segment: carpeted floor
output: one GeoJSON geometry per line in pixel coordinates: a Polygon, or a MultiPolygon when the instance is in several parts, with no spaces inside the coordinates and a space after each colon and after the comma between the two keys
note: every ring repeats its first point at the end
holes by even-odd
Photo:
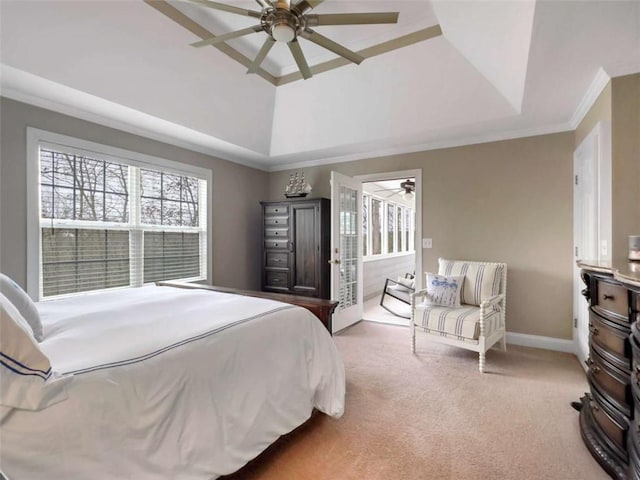
{"type": "Polygon", "coordinates": [[[347,377],[347,399],[345,415],[335,420],[319,413],[292,434],[282,438],[255,460],[227,480],[356,480],[505,479],[604,480],[609,478],[589,454],[580,437],[577,412],[568,405],[587,389],[585,375],[576,358],[569,354],[512,346],[508,352],[490,351],[487,355],[487,373],[481,375],[477,369],[477,354],[456,348],[418,341],[417,355],[410,353],[407,327],[361,322],[334,337],[344,359],[347,377]]]}

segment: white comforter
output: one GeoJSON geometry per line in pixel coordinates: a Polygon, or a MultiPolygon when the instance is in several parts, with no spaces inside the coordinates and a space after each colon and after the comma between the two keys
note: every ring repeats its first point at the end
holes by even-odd
{"type": "Polygon", "coordinates": [[[39,309],[45,325],[45,338],[41,345],[56,371],[72,375],[67,400],[40,411],[4,410],[0,427],[0,465],[11,480],[71,479],[210,479],[234,472],[283,434],[289,432],[309,418],[313,408],[338,418],[343,413],[345,390],[344,367],[333,342],[321,322],[305,309],[277,302],[206,291],[153,286],[41,303],[39,309]]]}

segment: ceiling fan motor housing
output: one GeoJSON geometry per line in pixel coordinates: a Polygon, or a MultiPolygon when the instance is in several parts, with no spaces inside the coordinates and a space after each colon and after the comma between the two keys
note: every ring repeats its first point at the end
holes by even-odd
{"type": "Polygon", "coordinates": [[[261,22],[265,30],[272,36],[274,40],[287,43],[295,39],[300,29],[303,28],[303,19],[288,10],[278,8],[266,11],[261,22]]]}

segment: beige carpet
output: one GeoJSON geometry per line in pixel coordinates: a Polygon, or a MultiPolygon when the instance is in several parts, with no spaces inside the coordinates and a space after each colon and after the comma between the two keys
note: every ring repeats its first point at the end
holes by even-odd
{"type": "Polygon", "coordinates": [[[417,356],[410,353],[407,327],[361,322],[334,337],[345,362],[347,377],[347,399],[345,415],[337,420],[319,414],[293,433],[283,438],[239,472],[224,479],[287,480],[350,480],[511,479],[604,480],[608,478],[588,452],[581,439],[578,426],[578,414],[568,404],[580,397],[587,387],[584,373],[575,357],[568,354],[511,346],[508,352],[490,351],[487,356],[487,374],[477,372],[477,354],[451,347],[418,341],[417,356]]]}

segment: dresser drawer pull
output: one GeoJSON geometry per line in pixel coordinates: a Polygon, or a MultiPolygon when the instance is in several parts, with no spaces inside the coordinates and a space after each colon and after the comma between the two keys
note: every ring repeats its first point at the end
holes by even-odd
{"type": "Polygon", "coordinates": [[[599,332],[598,328],[597,328],[592,325],[590,325],[589,328],[590,333],[594,336],[597,336],[599,332]]]}
{"type": "Polygon", "coordinates": [[[592,365],[589,369],[592,374],[595,375],[600,372],[600,367],[592,365]]]}
{"type": "Polygon", "coordinates": [[[604,294],[603,297],[604,300],[614,300],[614,296],[612,295],[604,294]]]}
{"type": "Polygon", "coordinates": [[[277,224],[280,222],[277,220],[275,220],[274,223],[277,224]]]}

